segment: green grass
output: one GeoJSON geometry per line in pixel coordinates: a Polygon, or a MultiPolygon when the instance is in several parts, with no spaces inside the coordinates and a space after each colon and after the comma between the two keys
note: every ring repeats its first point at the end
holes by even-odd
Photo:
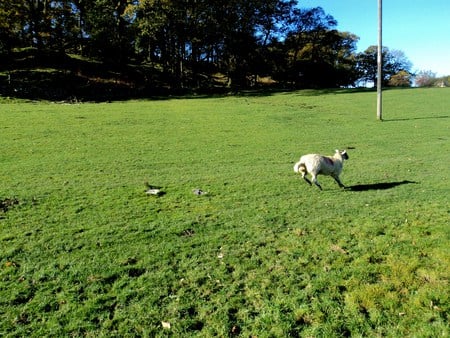
{"type": "Polygon", "coordinates": [[[449,335],[449,235],[450,89],[409,89],[384,92],[384,123],[376,121],[376,93],[341,90],[327,92],[307,91],[260,96],[177,99],[100,104],[69,105],[0,101],[0,201],[19,201],[0,212],[0,336],[89,336],[213,336],[272,337],[291,336],[338,337],[342,336],[435,337],[449,335]],[[343,192],[330,177],[318,176],[324,191],[308,186],[291,168],[302,154],[312,152],[332,154],[335,148],[351,147],[341,180],[352,189],[343,192]],[[164,187],[165,196],[157,197],[145,195],[144,181],[164,187]],[[198,197],[191,192],[197,187],[209,193],[198,197]]]}

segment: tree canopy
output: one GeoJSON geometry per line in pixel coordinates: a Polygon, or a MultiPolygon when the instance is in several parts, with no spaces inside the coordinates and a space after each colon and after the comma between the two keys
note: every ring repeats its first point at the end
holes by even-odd
{"type": "MultiPolygon", "coordinates": [[[[24,49],[33,50],[37,56],[50,53],[62,63],[70,63],[67,55],[71,56],[71,74],[76,75],[86,71],[75,64],[72,56],[101,62],[104,70],[125,73],[134,86],[149,87],[161,86],[179,90],[185,88],[209,88],[219,84],[226,87],[246,88],[257,85],[260,78],[270,78],[272,83],[295,88],[353,86],[361,81],[375,81],[373,70],[376,65],[376,48],[370,47],[363,53],[356,53],[357,36],[349,32],[341,32],[336,29],[337,21],[320,7],[312,8],[300,8],[297,0],[233,0],[227,1],[207,0],[18,0],[0,2],[0,53],[4,67],[15,59],[15,53],[24,49]],[[131,80],[132,73],[140,78],[131,80]]],[[[411,65],[402,52],[390,51],[386,48],[383,52],[386,58],[384,84],[398,84],[390,78],[402,71],[408,73],[411,65]]]]}

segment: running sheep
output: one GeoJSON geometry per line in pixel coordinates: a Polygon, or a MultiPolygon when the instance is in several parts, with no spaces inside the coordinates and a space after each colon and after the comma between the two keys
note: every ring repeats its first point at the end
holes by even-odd
{"type": "Polygon", "coordinates": [[[317,154],[309,154],[302,156],[298,162],[294,166],[294,171],[297,173],[301,173],[302,177],[308,184],[312,185],[311,181],[305,175],[309,173],[311,176],[312,182],[322,190],[321,186],[317,180],[317,175],[328,175],[334,178],[334,179],[341,188],[345,188],[339,178],[343,168],[343,161],[349,159],[349,157],[346,150],[341,151],[336,149],[334,156],[325,156],[317,154]]]}

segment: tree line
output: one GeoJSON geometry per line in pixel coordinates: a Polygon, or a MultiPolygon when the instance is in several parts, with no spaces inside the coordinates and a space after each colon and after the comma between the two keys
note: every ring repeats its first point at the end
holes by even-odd
{"type": "Polygon", "coordinates": [[[449,87],[450,85],[450,77],[449,75],[440,77],[437,77],[435,73],[431,71],[427,70],[423,70],[415,74],[415,85],[419,87],[449,87]]]}
{"type": "MultiPolygon", "coordinates": [[[[301,8],[297,0],[57,0],[16,0],[0,2],[0,54],[4,60],[10,60],[14,52],[28,47],[38,52],[50,51],[63,55],[79,55],[111,66],[136,65],[150,73],[159,73],[158,81],[172,88],[198,88],[211,86],[218,73],[224,86],[243,88],[257,86],[262,77],[280,85],[296,88],[315,88],[353,86],[369,82],[376,83],[376,46],[371,46],[361,53],[356,53],[358,38],[354,33],[337,31],[337,21],[320,7],[301,8]]],[[[383,85],[407,86],[411,84],[411,64],[402,51],[390,50],[386,46],[383,50],[383,85]]],[[[146,76],[147,81],[154,81],[154,77],[146,76]]]]}

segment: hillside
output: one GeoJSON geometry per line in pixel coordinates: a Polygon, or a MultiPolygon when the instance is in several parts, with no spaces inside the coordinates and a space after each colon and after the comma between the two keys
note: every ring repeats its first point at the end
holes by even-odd
{"type": "MultiPolygon", "coordinates": [[[[3,57],[0,61],[0,96],[37,100],[66,101],[72,102],[97,101],[108,101],[160,96],[172,94],[182,94],[188,92],[179,85],[173,82],[170,77],[161,70],[149,65],[136,65],[130,64],[122,65],[101,62],[76,55],[62,54],[54,52],[38,52],[34,49],[31,48],[12,53],[9,57],[3,57]]],[[[207,83],[202,85],[200,91],[223,91],[223,82],[214,80],[213,76],[204,74],[203,77],[207,83]]]]}

